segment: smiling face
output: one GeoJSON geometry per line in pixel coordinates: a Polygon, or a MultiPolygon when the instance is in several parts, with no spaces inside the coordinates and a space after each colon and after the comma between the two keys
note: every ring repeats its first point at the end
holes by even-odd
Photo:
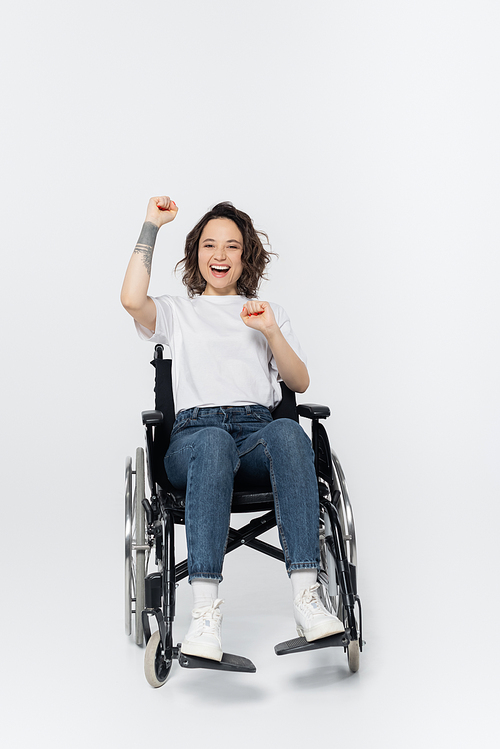
{"type": "Polygon", "coordinates": [[[201,273],[206,282],[205,295],[238,295],[237,282],[241,275],[243,268],[241,260],[243,249],[243,237],[238,227],[234,221],[224,218],[217,218],[209,221],[204,228],[199,241],[198,256],[198,265],[201,273]]]}

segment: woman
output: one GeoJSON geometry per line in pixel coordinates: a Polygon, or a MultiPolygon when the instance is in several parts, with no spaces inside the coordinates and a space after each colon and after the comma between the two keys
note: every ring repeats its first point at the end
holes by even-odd
{"type": "Polygon", "coordinates": [[[186,529],[189,579],[193,595],[192,622],[180,649],[184,653],[221,661],[223,654],[220,631],[222,616],[218,591],[228,533],[234,476],[256,483],[271,479],[280,539],[292,585],[294,613],[298,633],[310,641],[343,631],[343,623],[324,608],[318,596],[319,543],[318,532],[319,504],[314,458],[309,438],[294,420],[284,419],[273,420],[271,412],[281,400],[280,379],[293,391],[304,392],[310,383],[304,357],[284,309],[255,297],[269,257],[249,216],[226,202],[217,205],[203,217],[186,238],[183,281],[188,289],[188,298],[165,296],[154,298],[147,296],[154,246],[159,228],[175,219],[179,208],[168,196],[150,198],[142,231],[126,272],[121,298],[123,306],[134,317],[139,335],[146,340],[168,344],[172,355],[172,374],[176,418],[164,464],[171,484],[186,491],[186,529]]]}

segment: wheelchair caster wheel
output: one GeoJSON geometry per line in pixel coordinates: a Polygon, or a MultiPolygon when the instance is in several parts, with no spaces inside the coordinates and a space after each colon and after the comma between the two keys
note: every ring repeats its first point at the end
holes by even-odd
{"type": "Polygon", "coordinates": [[[144,668],[146,678],[149,684],[155,688],[161,687],[165,682],[169,674],[172,663],[171,659],[167,661],[164,656],[162,644],[160,638],[160,634],[157,630],[152,635],[148,642],[145,653],[144,668]]]}
{"type": "Polygon", "coordinates": [[[359,670],[359,663],[360,653],[359,640],[351,640],[347,648],[347,654],[348,664],[350,671],[354,673],[359,670]]]}

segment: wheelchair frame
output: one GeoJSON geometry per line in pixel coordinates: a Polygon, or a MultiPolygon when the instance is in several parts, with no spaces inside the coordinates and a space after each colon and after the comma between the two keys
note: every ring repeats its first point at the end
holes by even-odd
{"type": "MultiPolygon", "coordinates": [[[[168,399],[162,410],[143,411],[142,418],[145,429],[146,461],[143,448],[137,448],[135,472],[130,457],[126,458],[125,485],[125,626],[127,636],[132,633],[132,619],[135,623],[135,641],[140,646],[146,640],[145,675],[152,687],[163,686],[168,676],[173,660],[178,660],[181,667],[255,673],[255,665],[246,658],[226,653],[220,662],[183,654],[173,638],[177,583],[188,575],[187,560],[175,563],[175,524],[184,525],[184,494],[165,483],[166,476],[158,477],[158,449],[155,456],[155,437],[158,429],[166,427],[169,436],[174,417],[169,370],[168,375],[168,399]],[[147,574],[150,555],[154,548],[158,571],[147,574]],[[150,617],[157,619],[158,631],[151,633],[150,617]],[[148,500],[145,489],[145,467],[151,495],[148,500]]],[[[295,395],[282,383],[284,410],[295,409],[297,415],[310,419],[320,504],[320,538],[321,568],[318,577],[321,597],[325,606],[344,622],[345,632],[310,642],[301,636],[275,645],[276,654],[281,655],[331,647],[344,647],[350,670],[354,672],[359,669],[359,654],[363,647],[361,602],[357,592],[357,564],[354,522],[345,479],[339,460],[330,447],[326,430],[320,422],[331,414],[328,407],[316,404],[295,404],[295,395]]],[[[254,518],[238,530],[230,528],[226,554],[244,545],[284,562],[283,550],[257,538],[276,525],[272,493],[257,489],[233,494],[242,500],[241,506],[232,506],[232,513],[264,511],[264,515],[254,518]]],[[[163,346],[159,343],[155,348],[157,410],[159,363],[168,364],[163,359],[163,346]]],[[[164,445],[159,454],[163,458],[164,445]]]]}

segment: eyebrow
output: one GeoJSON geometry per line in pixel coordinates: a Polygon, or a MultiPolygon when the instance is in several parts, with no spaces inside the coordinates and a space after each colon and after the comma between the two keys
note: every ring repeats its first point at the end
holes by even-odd
{"type": "MultiPolygon", "coordinates": [[[[229,240],[227,240],[227,243],[232,243],[241,245],[242,243],[237,240],[233,239],[229,240]]],[[[211,238],[207,238],[202,242],[204,243],[208,241],[215,242],[216,240],[211,238]]]]}

